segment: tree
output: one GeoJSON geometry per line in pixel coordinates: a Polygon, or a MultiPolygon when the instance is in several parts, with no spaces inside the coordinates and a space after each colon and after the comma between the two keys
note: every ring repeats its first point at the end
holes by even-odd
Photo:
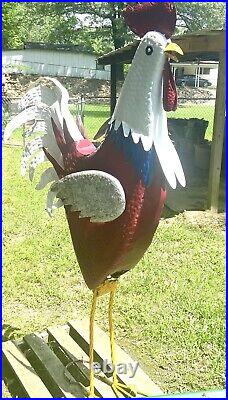
{"type": "MultiPolygon", "coordinates": [[[[3,44],[4,48],[10,48],[22,45],[26,41],[38,41],[57,44],[62,43],[81,45],[92,49],[97,53],[104,53],[121,47],[135,37],[125,24],[122,14],[127,2],[10,2],[8,3],[3,3],[3,44]]],[[[225,3],[221,2],[176,2],[178,18],[177,32],[184,31],[194,31],[204,29],[222,29],[225,25],[225,3]]]]}
{"type": "Polygon", "coordinates": [[[96,2],[86,3],[76,2],[70,3],[43,3],[35,3],[31,2],[13,3],[3,3],[3,42],[4,48],[19,46],[25,41],[42,41],[50,43],[59,43],[82,44],[93,49],[94,51],[102,53],[118,48],[124,45],[126,41],[131,40],[133,35],[129,32],[125,23],[122,17],[122,11],[127,3],[100,3],[96,2]]]}
{"type": "Polygon", "coordinates": [[[27,41],[31,41],[53,43],[73,43],[74,37],[74,30],[78,20],[76,16],[66,18],[61,14],[51,12],[51,8],[49,7],[49,3],[17,2],[19,3],[10,2],[8,3],[3,3],[2,13],[3,19],[3,48],[13,48],[22,46],[27,41]]]}
{"type": "MultiPolygon", "coordinates": [[[[87,2],[89,3],[81,2],[75,3],[68,3],[65,9],[64,5],[65,16],[77,14],[84,15],[84,23],[87,23],[91,28],[90,33],[93,28],[93,33],[95,33],[95,37],[91,44],[94,51],[102,53],[107,52],[113,49],[117,49],[125,45],[126,42],[132,40],[134,35],[129,31],[122,15],[127,3],[123,2],[87,2]]],[[[117,65],[117,77],[122,81],[124,77],[123,65],[117,65]]],[[[57,7],[59,12],[62,4],[67,4],[65,3],[58,3],[53,4],[53,8],[57,7]]]]}
{"type": "Polygon", "coordinates": [[[178,20],[177,26],[184,28],[186,32],[190,31],[191,32],[203,30],[224,29],[225,25],[226,3],[224,2],[177,2],[176,5],[177,10],[178,20]]]}
{"type": "Polygon", "coordinates": [[[3,35],[2,37],[3,41],[3,48],[14,48],[20,46],[22,39],[22,30],[23,29],[18,30],[18,24],[22,29],[24,15],[25,14],[22,3],[3,3],[2,8],[2,13],[3,35]]]}
{"type": "Polygon", "coordinates": [[[124,9],[127,3],[123,2],[97,3],[96,2],[86,3],[75,3],[75,12],[85,15],[87,20],[91,24],[95,26],[99,26],[100,25],[109,30],[109,36],[112,40],[110,44],[110,47],[117,49],[123,46],[126,42],[127,38],[131,38],[133,36],[129,32],[122,15],[124,9]]]}

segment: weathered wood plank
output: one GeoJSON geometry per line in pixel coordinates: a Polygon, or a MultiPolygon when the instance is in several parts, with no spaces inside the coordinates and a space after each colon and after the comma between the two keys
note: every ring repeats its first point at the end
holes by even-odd
{"type": "Polygon", "coordinates": [[[42,366],[43,373],[47,376],[47,381],[51,381],[58,393],[58,397],[77,398],[86,397],[79,383],[77,383],[71,374],[67,371],[65,367],[58,358],[49,347],[41,338],[34,334],[25,335],[24,339],[25,343],[29,346],[36,358],[42,366]]]}
{"type": "MultiPolygon", "coordinates": [[[[134,377],[130,377],[129,374],[119,373],[118,376],[121,382],[127,385],[132,386],[136,386],[139,394],[141,392],[146,395],[151,396],[162,395],[163,393],[160,388],[156,385],[142,369],[138,366],[134,377]]],[[[109,336],[96,325],[95,324],[94,335],[94,360],[102,364],[104,359],[105,360],[111,361],[110,347],[109,336]]],[[[82,319],[84,320],[70,321],[69,323],[71,336],[75,339],[88,355],[89,349],[89,319],[82,319]]],[[[135,361],[124,351],[116,344],[116,351],[117,363],[123,363],[126,365],[135,365],[135,361]]]]}
{"type": "Polygon", "coordinates": [[[208,33],[202,33],[197,35],[193,34],[189,34],[181,36],[177,36],[172,38],[173,42],[178,44],[182,49],[184,53],[193,53],[216,52],[220,52],[225,50],[225,31],[217,31],[212,34],[208,33]]]}
{"type": "Polygon", "coordinates": [[[15,377],[19,383],[23,388],[28,397],[33,398],[53,398],[53,397],[37,374],[32,366],[24,355],[12,341],[8,341],[3,343],[2,350],[3,348],[3,355],[7,361],[7,362],[15,377]]]}
{"type": "MultiPolygon", "coordinates": [[[[52,327],[47,330],[51,338],[55,340],[59,347],[66,353],[70,360],[76,363],[69,370],[74,376],[73,368],[77,368],[80,372],[86,379],[88,386],[89,384],[89,369],[84,365],[83,360],[88,362],[89,359],[88,356],[82,349],[66,331],[63,326],[52,327]]],[[[109,385],[101,380],[95,377],[95,383],[96,395],[106,398],[114,398],[116,397],[113,391],[109,385]]]]}
{"type": "MultiPolygon", "coordinates": [[[[188,59],[185,55],[191,54],[199,56],[209,59],[216,59],[219,52],[225,51],[225,31],[218,31],[210,32],[202,32],[197,35],[196,34],[192,34],[173,36],[172,41],[178,44],[182,49],[184,53],[184,57],[181,59],[188,59]],[[205,57],[207,54],[209,58],[205,57]]],[[[134,56],[140,41],[136,39],[136,41],[116,50],[112,51],[98,58],[98,64],[107,65],[117,63],[131,63],[132,59],[134,56]]]]}

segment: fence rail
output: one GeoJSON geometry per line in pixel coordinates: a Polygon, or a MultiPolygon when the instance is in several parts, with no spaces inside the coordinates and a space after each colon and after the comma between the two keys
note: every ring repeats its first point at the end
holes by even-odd
{"type": "MultiPolygon", "coordinates": [[[[101,126],[110,116],[110,100],[109,96],[82,96],[78,97],[70,97],[69,102],[70,110],[75,117],[80,114],[84,122],[85,127],[89,136],[93,137],[101,126]]],[[[179,106],[175,112],[168,113],[168,118],[173,119],[173,118],[180,119],[205,119],[208,123],[205,138],[211,140],[213,129],[215,98],[207,97],[187,98],[189,97],[180,97],[178,100],[179,106]]],[[[18,97],[3,97],[3,126],[11,117],[19,112],[19,108],[18,106],[20,98],[18,97]]]]}

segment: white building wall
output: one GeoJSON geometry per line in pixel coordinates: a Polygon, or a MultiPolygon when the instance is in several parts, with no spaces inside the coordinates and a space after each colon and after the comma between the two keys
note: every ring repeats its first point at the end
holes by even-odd
{"type": "Polygon", "coordinates": [[[33,74],[57,76],[82,77],[84,78],[103,79],[107,80],[110,79],[110,66],[105,66],[105,70],[100,70],[96,69],[96,56],[91,54],[77,53],[65,51],[34,49],[27,49],[25,50],[7,50],[2,52],[2,61],[3,69],[7,72],[21,72],[29,74],[33,74]]]}
{"type": "Polygon", "coordinates": [[[206,79],[207,79],[211,82],[213,86],[216,86],[217,84],[218,73],[218,69],[212,68],[210,70],[210,74],[204,74],[199,76],[206,79]]]}
{"type": "Polygon", "coordinates": [[[185,66],[184,69],[184,75],[194,75],[196,71],[196,69],[197,67],[189,65],[190,66],[185,66]]]}

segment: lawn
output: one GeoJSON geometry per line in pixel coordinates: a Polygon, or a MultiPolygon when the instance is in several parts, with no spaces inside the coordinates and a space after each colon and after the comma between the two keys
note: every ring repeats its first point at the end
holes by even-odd
{"type": "MultiPolygon", "coordinates": [[[[114,310],[117,340],[132,356],[137,358],[154,381],[166,392],[194,391],[208,389],[225,387],[225,329],[224,324],[225,304],[225,219],[223,214],[215,218],[209,213],[202,213],[199,219],[193,218],[191,213],[184,213],[168,218],[165,212],[150,248],[136,268],[121,278],[114,310]]],[[[35,184],[19,176],[21,148],[3,147],[3,174],[4,262],[3,270],[4,340],[10,337],[18,338],[29,332],[41,331],[52,325],[62,324],[79,316],[88,316],[92,295],[85,285],[75,258],[63,209],[57,211],[51,219],[45,212],[45,191],[34,191],[35,184]]],[[[97,315],[97,321],[102,328],[107,329],[107,299],[100,299],[97,315]]],[[[40,176],[41,166],[36,176],[40,176]]]]}
{"type": "MultiPolygon", "coordinates": [[[[176,111],[168,113],[168,118],[197,118],[201,119],[203,118],[209,121],[209,124],[206,133],[206,138],[211,141],[213,129],[214,107],[215,106],[211,105],[193,104],[195,105],[180,105],[176,111]]],[[[93,137],[100,127],[104,121],[108,119],[110,114],[110,106],[101,104],[86,104],[84,110],[85,118],[84,122],[88,132],[91,137],[93,137]]],[[[75,107],[71,105],[71,110],[75,115],[75,107]]]]}
{"type": "MultiPolygon", "coordinates": [[[[200,105],[196,105],[186,106],[179,106],[175,112],[171,112],[167,114],[169,118],[203,118],[209,121],[209,124],[205,136],[208,140],[212,140],[213,126],[214,110],[214,106],[210,105],[200,105]]],[[[93,138],[96,133],[102,124],[109,118],[110,114],[110,106],[106,104],[86,104],[84,111],[84,123],[89,137],[93,138]]],[[[22,143],[22,129],[18,129],[11,139],[11,143],[22,143]]],[[[76,107],[71,105],[70,109],[73,115],[76,116],[76,107]]]]}

